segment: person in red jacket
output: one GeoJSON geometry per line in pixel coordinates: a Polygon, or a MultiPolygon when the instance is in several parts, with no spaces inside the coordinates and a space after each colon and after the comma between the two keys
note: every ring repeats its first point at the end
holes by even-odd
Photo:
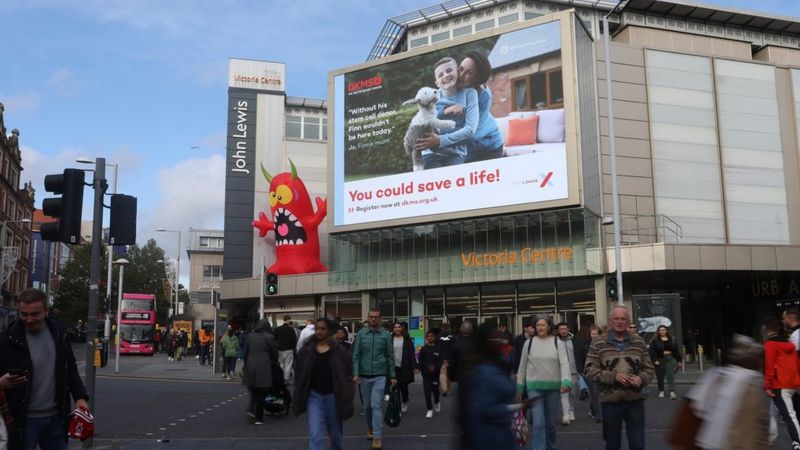
{"type": "Polygon", "coordinates": [[[800,427],[797,416],[796,411],[800,410],[800,373],[798,369],[798,356],[794,345],[782,335],[780,323],[774,319],[768,319],[764,325],[765,333],[768,337],[764,343],[764,388],[766,393],[772,400],[787,426],[787,430],[792,440],[792,450],[800,450],[800,427]]]}

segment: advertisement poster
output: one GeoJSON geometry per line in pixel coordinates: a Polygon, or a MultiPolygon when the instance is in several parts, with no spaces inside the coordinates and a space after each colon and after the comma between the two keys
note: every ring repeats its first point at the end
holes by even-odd
{"type": "Polygon", "coordinates": [[[647,295],[633,295],[634,309],[634,321],[638,326],[640,336],[649,344],[655,335],[658,327],[662,325],[667,327],[670,334],[678,345],[682,345],[682,336],[680,302],[680,294],[649,294],[647,295]]]}
{"type": "Polygon", "coordinates": [[[334,182],[334,225],[338,226],[555,200],[568,198],[568,184],[560,21],[552,21],[456,46],[340,75],[333,77],[335,104],[334,182]]]}

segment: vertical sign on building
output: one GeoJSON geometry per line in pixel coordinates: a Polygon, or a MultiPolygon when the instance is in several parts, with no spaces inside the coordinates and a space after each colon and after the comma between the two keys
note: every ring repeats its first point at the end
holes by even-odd
{"type": "Polygon", "coordinates": [[[236,59],[230,59],[229,66],[228,109],[227,136],[224,234],[225,244],[223,267],[223,279],[252,278],[253,250],[253,229],[252,225],[255,197],[255,179],[261,173],[258,167],[256,141],[257,131],[257,106],[259,94],[284,97],[285,66],[281,63],[236,59]]]}

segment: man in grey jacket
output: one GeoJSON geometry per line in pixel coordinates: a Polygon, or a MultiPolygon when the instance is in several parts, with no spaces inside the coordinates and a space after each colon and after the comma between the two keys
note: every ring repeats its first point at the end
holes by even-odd
{"type": "Polygon", "coordinates": [[[567,322],[562,322],[557,325],[558,337],[565,346],[569,361],[571,381],[571,387],[569,391],[561,393],[562,415],[562,425],[568,425],[575,420],[575,401],[580,390],[573,343],[573,335],[570,331],[567,322]]]}

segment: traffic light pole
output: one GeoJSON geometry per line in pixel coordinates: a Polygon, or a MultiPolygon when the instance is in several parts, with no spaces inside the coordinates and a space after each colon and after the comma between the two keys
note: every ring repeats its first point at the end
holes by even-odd
{"type": "MultiPolygon", "coordinates": [[[[90,397],[89,401],[90,409],[94,412],[95,398],[95,387],[94,344],[97,332],[97,311],[99,300],[99,284],[102,254],[102,240],[103,202],[105,191],[107,186],[105,178],[105,158],[96,158],[93,183],[94,193],[94,201],[91,252],[91,261],[89,283],[89,302],[88,306],[86,354],[85,385],[90,397]]],[[[83,442],[83,448],[92,448],[94,439],[90,438],[83,442]]]]}

